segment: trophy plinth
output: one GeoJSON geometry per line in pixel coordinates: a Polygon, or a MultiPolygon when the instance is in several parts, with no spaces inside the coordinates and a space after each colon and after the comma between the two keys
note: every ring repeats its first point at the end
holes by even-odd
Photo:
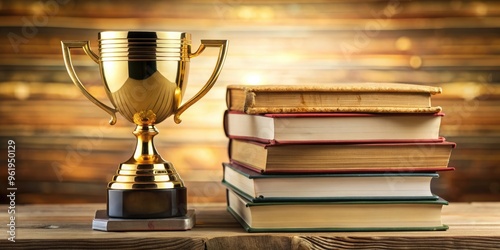
{"type": "Polygon", "coordinates": [[[164,218],[184,216],[187,210],[187,191],[185,187],[178,187],[180,188],[151,190],[118,190],[108,189],[107,211],[109,217],[120,218],[142,219],[159,218],[164,218]]]}
{"type": "Polygon", "coordinates": [[[108,191],[107,208],[109,217],[128,218],[163,218],[179,216],[185,216],[187,209],[187,192],[182,180],[171,163],[164,160],[157,152],[153,143],[153,138],[158,132],[153,125],[137,125],[136,129],[133,133],[137,138],[137,143],[135,151],[132,157],[127,161],[121,164],[116,174],[108,185],[108,191]]]}
{"type": "MultiPolygon", "coordinates": [[[[116,112],[120,113],[127,120],[137,125],[134,134],[137,138],[137,145],[133,155],[130,159],[122,163],[108,186],[107,216],[115,221],[131,219],[155,219],[169,230],[168,222],[171,217],[173,223],[188,223],[177,229],[182,230],[188,225],[193,225],[194,217],[187,209],[187,190],[172,164],[161,157],[157,152],[153,143],[153,137],[159,133],[154,126],[173,115],[175,123],[181,123],[180,115],[187,109],[203,97],[214,85],[219,75],[227,53],[228,40],[202,40],[199,48],[195,52],[191,52],[191,34],[183,32],[127,31],[105,31],[98,34],[100,56],[91,50],[89,41],[61,41],[65,66],[73,82],[90,101],[111,115],[110,125],[116,124],[116,112]],[[106,93],[113,106],[113,108],[101,102],[88,92],[77,76],[72,63],[70,49],[81,48],[99,67],[106,93]],[[183,96],[186,89],[189,72],[190,59],[199,55],[208,47],[219,48],[219,53],[213,73],[203,87],[187,101],[182,103],[183,96]]],[[[100,212],[96,219],[104,218],[100,212]]]]}

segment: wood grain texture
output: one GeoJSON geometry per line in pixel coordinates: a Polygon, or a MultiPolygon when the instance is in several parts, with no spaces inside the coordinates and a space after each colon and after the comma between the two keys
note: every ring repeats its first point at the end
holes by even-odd
{"type": "Polygon", "coordinates": [[[337,237],[321,236],[317,237],[311,236],[298,236],[292,238],[292,249],[300,250],[313,249],[404,249],[436,249],[434,248],[445,249],[497,249],[500,242],[500,237],[465,236],[461,237],[421,237],[417,236],[401,237],[337,237]]]}
{"type": "Polygon", "coordinates": [[[39,240],[25,240],[13,243],[10,242],[0,241],[0,248],[5,249],[74,249],[132,249],[145,250],[168,249],[205,250],[205,243],[204,239],[196,238],[170,238],[162,239],[154,238],[150,239],[146,238],[131,238],[123,237],[125,238],[96,239],[80,239],[76,241],[69,239],[61,239],[41,241],[39,240]]]}
{"type": "Polygon", "coordinates": [[[243,250],[258,249],[291,249],[292,247],[290,237],[286,236],[282,236],[264,235],[256,236],[250,235],[248,236],[242,236],[220,237],[215,237],[208,240],[206,245],[206,249],[239,249],[243,250]]]}
{"type": "MultiPolygon", "coordinates": [[[[402,82],[443,87],[443,94],[433,97],[433,104],[442,107],[446,115],[443,120],[442,135],[459,144],[451,156],[450,165],[456,167],[457,171],[441,174],[441,178],[433,184],[433,192],[451,201],[500,201],[500,144],[500,70],[500,2],[493,0],[394,1],[386,0],[335,0],[299,1],[277,0],[240,1],[230,0],[143,1],[125,0],[119,2],[91,0],[87,1],[18,0],[1,2],[0,15],[0,133],[0,151],[5,150],[5,140],[13,139],[18,142],[17,173],[25,195],[18,198],[24,203],[72,203],[101,202],[106,200],[104,187],[119,164],[130,156],[134,147],[133,126],[119,116],[116,126],[107,125],[108,115],[88,101],[71,82],[63,63],[60,40],[89,40],[94,51],[98,52],[97,33],[103,30],[174,30],[191,32],[194,47],[198,47],[200,39],[228,39],[230,43],[225,65],[213,89],[199,102],[183,114],[183,123],[176,125],[171,119],[158,125],[160,133],[154,140],[163,158],[171,160],[186,181],[193,182],[189,199],[194,202],[217,202],[225,200],[223,188],[218,186],[222,162],[227,161],[227,142],[222,129],[222,115],[225,108],[225,90],[229,84],[247,84],[255,81],[261,84],[324,84],[352,82],[402,82]]],[[[109,104],[97,65],[81,51],[73,50],[73,63],[80,79],[98,99],[109,104]]],[[[198,91],[212,73],[217,50],[208,48],[201,56],[192,59],[186,98],[198,91]]],[[[5,203],[5,190],[0,183],[0,203],[5,203]]],[[[6,180],[6,172],[0,170],[0,181],[6,180]]]]}
{"type": "MultiPolygon", "coordinates": [[[[453,203],[443,208],[442,217],[443,222],[451,227],[448,231],[430,232],[351,232],[311,233],[246,233],[241,226],[226,210],[224,203],[204,203],[202,204],[190,204],[196,211],[197,220],[194,228],[189,231],[157,232],[124,232],[120,233],[93,231],[90,227],[95,210],[104,208],[105,204],[35,205],[17,205],[16,210],[16,242],[12,243],[4,239],[0,240],[0,248],[5,249],[159,249],[286,249],[382,249],[388,248],[423,249],[433,248],[444,249],[488,249],[497,247],[500,243],[500,203],[453,203]]],[[[7,222],[9,214],[0,212],[0,221],[7,222]]],[[[1,205],[0,211],[7,211],[7,206],[1,205]]]]}

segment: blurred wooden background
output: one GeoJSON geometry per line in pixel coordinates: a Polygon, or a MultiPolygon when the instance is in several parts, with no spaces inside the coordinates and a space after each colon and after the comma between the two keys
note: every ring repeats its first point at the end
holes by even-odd
{"type": "MultiPolygon", "coordinates": [[[[105,202],[107,183],[119,164],[130,156],[135,145],[132,126],[121,117],[115,126],[107,125],[108,115],[90,103],[71,82],[63,65],[60,40],[91,40],[92,48],[97,51],[97,32],[105,30],[173,30],[190,32],[193,36],[193,46],[197,48],[200,39],[230,39],[229,53],[222,73],[213,90],[184,114],[182,124],[176,126],[172,120],[160,124],[155,143],[164,158],[171,160],[187,184],[190,202],[223,202],[225,198],[221,180],[221,162],[227,161],[227,142],[222,129],[222,115],[225,108],[224,96],[226,85],[236,83],[269,84],[287,84],[349,82],[400,82],[443,86],[444,94],[435,97],[432,103],[443,106],[445,114],[441,134],[459,145],[452,155],[451,164],[457,171],[441,173],[441,178],[433,183],[434,192],[451,201],[500,201],[500,1],[441,1],[341,0],[291,1],[279,0],[263,1],[226,0],[142,1],[25,0],[7,1],[0,1],[0,123],[1,201],[6,202],[6,178],[7,139],[16,141],[16,169],[17,203],[58,203],[105,202]]],[[[205,82],[213,68],[217,51],[208,49],[203,55],[192,60],[187,97],[193,95],[205,82]]],[[[79,77],[100,100],[106,100],[97,66],[81,52],[75,53],[74,60],[79,77]]]]}

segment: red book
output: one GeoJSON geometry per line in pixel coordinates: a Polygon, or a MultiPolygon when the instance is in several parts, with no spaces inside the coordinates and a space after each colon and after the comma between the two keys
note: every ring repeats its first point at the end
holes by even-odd
{"type": "Polygon", "coordinates": [[[347,142],[351,143],[372,142],[437,142],[445,140],[439,136],[440,124],[444,113],[428,114],[379,114],[357,113],[291,113],[252,115],[239,112],[229,111],[224,114],[224,129],[227,136],[232,139],[240,139],[257,141],[265,143],[314,142],[347,142]]]}
{"type": "Polygon", "coordinates": [[[348,172],[422,172],[452,170],[448,165],[451,153],[456,144],[448,141],[436,142],[406,143],[376,143],[342,144],[326,142],[322,143],[285,143],[265,144],[253,141],[239,140],[230,140],[229,155],[232,162],[260,172],[273,173],[325,173],[348,172]]]}

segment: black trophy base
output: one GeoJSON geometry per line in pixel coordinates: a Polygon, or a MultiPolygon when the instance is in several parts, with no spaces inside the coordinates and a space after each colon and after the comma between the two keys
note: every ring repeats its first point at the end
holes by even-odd
{"type": "Polygon", "coordinates": [[[177,187],[179,188],[152,190],[124,190],[108,189],[107,208],[107,212],[108,216],[113,218],[134,219],[142,219],[163,218],[178,217],[186,215],[187,211],[187,192],[185,187],[177,187]]]}

